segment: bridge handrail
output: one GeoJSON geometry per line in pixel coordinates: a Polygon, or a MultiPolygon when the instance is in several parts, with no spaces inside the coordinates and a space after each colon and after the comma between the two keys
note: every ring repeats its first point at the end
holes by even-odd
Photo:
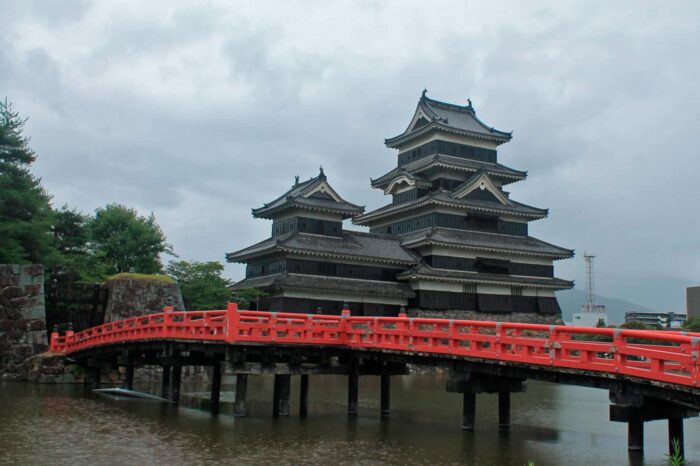
{"type": "Polygon", "coordinates": [[[107,323],[76,333],[69,331],[63,336],[51,333],[50,350],[61,353],[70,353],[96,346],[139,340],[168,339],[219,341],[230,343],[271,343],[297,345],[340,346],[361,349],[379,349],[440,355],[448,355],[612,373],[689,386],[698,386],[700,379],[698,356],[700,352],[700,335],[664,331],[560,326],[536,324],[426,318],[350,316],[348,309],[340,316],[240,310],[232,303],[224,310],[176,312],[170,307],[163,312],[107,323]]]}

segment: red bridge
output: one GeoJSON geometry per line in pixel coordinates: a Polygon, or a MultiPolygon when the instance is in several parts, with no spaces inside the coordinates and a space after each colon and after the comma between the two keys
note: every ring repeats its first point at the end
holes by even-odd
{"type": "Polygon", "coordinates": [[[643,450],[643,427],[645,420],[668,419],[670,440],[683,440],[683,419],[697,415],[700,410],[700,373],[698,362],[700,335],[676,332],[573,327],[515,323],[398,317],[352,317],[347,310],[340,316],[241,311],[231,303],[226,310],[175,312],[168,308],[163,312],[105,324],[81,332],[51,333],[50,351],[66,354],[93,372],[95,381],[99,383],[100,370],[109,365],[126,366],[126,386],[132,388],[134,367],[143,364],[155,364],[164,366],[163,395],[178,402],[182,365],[205,365],[214,367],[211,400],[211,409],[218,413],[222,363],[237,375],[235,414],[245,415],[247,378],[249,374],[275,373],[273,415],[289,415],[290,375],[301,375],[300,415],[306,415],[309,374],[348,374],[348,414],[357,413],[358,379],[359,375],[381,375],[381,413],[386,416],[389,412],[390,376],[405,374],[409,363],[447,368],[450,377],[446,389],[464,394],[463,428],[471,430],[475,426],[474,411],[477,393],[499,393],[499,425],[508,427],[510,419],[510,393],[523,391],[527,379],[588,386],[610,390],[610,420],[629,423],[629,450],[643,450]]]}

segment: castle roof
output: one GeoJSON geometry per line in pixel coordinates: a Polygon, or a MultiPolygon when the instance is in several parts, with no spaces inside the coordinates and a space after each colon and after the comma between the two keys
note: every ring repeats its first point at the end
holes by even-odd
{"type": "Polygon", "coordinates": [[[402,173],[410,173],[414,176],[419,177],[421,173],[426,172],[434,168],[445,168],[464,172],[475,173],[480,170],[484,169],[492,176],[502,181],[502,184],[507,184],[527,178],[527,171],[519,171],[497,163],[495,164],[477,161],[469,159],[447,155],[435,154],[411,162],[402,166],[395,168],[384,175],[376,179],[370,179],[372,188],[385,189],[391,181],[402,173]]]}
{"type": "Polygon", "coordinates": [[[412,298],[415,294],[409,285],[405,283],[347,278],[316,275],[298,274],[285,272],[278,274],[245,279],[233,285],[230,290],[237,290],[251,288],[258,288],[278,290],[288,290],[301,291],[309,293],[318,292],[325,292],[338,293],[369,297],[412,298]]]}
{"type": "Polygon", "coordinates": [[[226,255],[227,261],[232,262],[244,262],[251,258],[277,253],[290,253],[322,257],[331,257],[341,259],[359,259],[369,262],[403,265],[412,265],[416,263],[416,258],[408,251],[401,247],[400,240],[396,237],[344,230],[339,237],[296,232],[281,236],[267,239],[247,248],[226,255]]]}
{"type": "Polygon", "coordinates": [[[476,117],[476,112],[469,99],[467,106],[461,106],[431,99],[427,97],[427,91],[424,90],[416,108],[413,119],[405,131],[401,134],[385,140],[387,147],[396,148],[404,143],[424,134],[437,130],[484,140],[495,143],[498,145],[510,141],[512,137],[512,132],[505,132],[494,129],[476,117]]]}
{"type": "Polygon", "coordinates": [[[252,209],[252,213],[255,218],[275,219],[281,212],[290,208],[296,208],[329,213],[340,214],[344,219],[353,217],[364,212],[364,206],[359,206],[346,201],[339,196],[327,181],[322,168],[317,176],[300,183],[297,177],[294,185],[279,197],[257,209],[252,209]]]}
{"type": "Polygon", "coordinates": [[[460,230],[441,227],[432,227],[407,234],[402,237],[401,245],[406,248],[411,249],[429,245],[451,247],[497,253],[506,253],[518,255],[548,257],[556,260],[573,257],[574,251],[560,247],[530,236],[520,236],[499,234],[478,231],[460,230]]]}
{"type": "Polygon", "coordinates": [[[499,215],[509,215],[521,217],[532,220],[543,218],[548,215],[548,210],[534,207],[511,200],[506,204],[499,202],[469,198],[469,199],[456,198],[447,190],[438,190],[429,193],[413,201],[396,205],[392,204],[353,218],[353,223],[360,225],[368,225],[380,219],[401,213],[430,206],[451,207],[457,208],[471,212],[499,215]]]}
{"type": "Polygon", "coordinates": [[[417,279],[432,280],[443,282],[476,283],[497,285],[520,286],[525,286],[558,290],[573,288],[574,282],[557,278],[529,277],[472,272],[442,269],[436,269],[425,263],[422,262],[414,267],[401,273],[396,277],[400,280],[413,280],[417,279]]]}

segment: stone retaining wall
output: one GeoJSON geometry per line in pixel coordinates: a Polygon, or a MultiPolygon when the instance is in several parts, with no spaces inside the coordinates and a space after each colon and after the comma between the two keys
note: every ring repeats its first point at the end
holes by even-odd
{"type": "Polygon", "coordinates": [[[106,281],[105,285],[109,291],[109,296],[104,321],[110,322],[151,313],[162,312],[164,307],[168,305],[174,306],[175,310],[185,310],[179,286],[176,282],[169,283],[158,280],[143,278],[130,279],[114,278],[106,281]]]}
{"type": "Polygon", "coordinates": [[[21,377],[22,363],[28,358],[47,349],[47,340],[45,318],[43,265],[0,265],[0,376],[7,378],[14,378],[21,377]]]}

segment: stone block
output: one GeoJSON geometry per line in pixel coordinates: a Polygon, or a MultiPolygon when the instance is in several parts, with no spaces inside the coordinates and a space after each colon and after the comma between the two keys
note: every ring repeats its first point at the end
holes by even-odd
{"type": "Polygon", "coordinates": [[[144,279],[114,279],[107,281],[106,285],[109,290],[109,299],[105,313],[105,322],[108,322],[151,313],[162,312],[164,307],[171,304],[178,310],[184,310],[184,305],[179,287],[176,283],[164,283],[159,281],[144,279]]]}
{"type": "Polygon", "coordinates": [[[30,320],[40,320],[45,321],[45,308],[42,303],[42,305],[38,305],[30,306],[22,310],[21,314],[23,319],[30,320]]]}
{"type": "Polygon", "coordinates": [[[32,319],[34,320],[29,320],[27,323],[29,332],[41,332],[46,330],[46,323],[44,319],[32,319]]]}
{"type": "Polygon", "coordinates": [[[4,288],[0,288],[0,300],[7,302],[9,302],[13,299],[25,296],[25,291],[24,287],[15,285],[13,286],[5,286],[4,288]]]}
{"type": "Polygon", "coordinates": [[[9,302],[12,307],[19,308],[24,308],[28,307],[30,303],[30,299],[28,297],[24,296],[21,296],[10,299],[9,302]]]}

